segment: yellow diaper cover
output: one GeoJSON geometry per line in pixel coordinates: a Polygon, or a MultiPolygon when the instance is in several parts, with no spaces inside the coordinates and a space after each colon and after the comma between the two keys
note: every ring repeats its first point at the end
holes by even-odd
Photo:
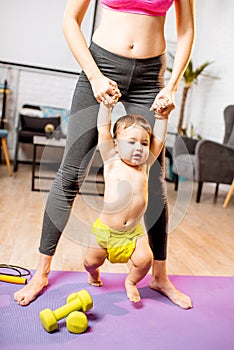
{"type": "Polygon", "coordinates": [[[144,230],[142,225],[138,222],[137,226],[127,231],[117,231],[112,229],[106,225],[102,223],[99,217],[92,226],[91,231],[96,237],[98,244],[107,250],[108,256],[108,260],[112,263],[126,263],[129,259],[134,251],[136,246],[136,242],[139,237],[145,235],[144,230]]]}

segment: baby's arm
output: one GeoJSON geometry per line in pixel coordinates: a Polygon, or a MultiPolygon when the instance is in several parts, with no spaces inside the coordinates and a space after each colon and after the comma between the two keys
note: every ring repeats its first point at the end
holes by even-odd
{"type": "Polygon", "coordinates": [[[153,135],[150,147],[150,155],[149,160],[150,166],[156,160],[160,153],[165,143],[167,132],[168,120],[168,116],[160,116],[156,114],[155,117],[155,121],[153,131],[153,135]]]}
{"type": "Polygon", "coordinates": [[[104,162],[105,162],[109,159],[113,158],[115,155],[115,151],[114,142],[111,133],[111,115],[112,107],[108,106],[106,106],[101,103],[99,108],[98,119],[97,117],[98,138],[98,145],[103,161],[104,162]]]}

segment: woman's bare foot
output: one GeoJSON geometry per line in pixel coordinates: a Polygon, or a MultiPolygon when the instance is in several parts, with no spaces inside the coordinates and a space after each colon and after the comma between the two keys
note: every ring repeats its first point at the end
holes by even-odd
{"type": "Polygon", "coordinates": [[[164,295],[175,304],[179,306],[184,309],[189,309],[193,307],[192,302],[190,297],[181,292],[177,289],[175,287],[168,278],[166,268],[166,261],[162,261],[154,260],[153,265],[152,275],[150,283],[150,288],[151,288],[163,294],[164,295]]]}
{"type": "Polygon", "coordinates": [[[192,304],[190,297],[181,292],[177,289],[175,287],[170,281],[169,279],[163,281],[157,282],[156,282],[154,278],[152,278],[150,284],[150,288],[151,288],[161,293],[171,300],[173,303],[179,306],[184,309],[189,309],[193,307],[192,304]]]}
{"type": "Polygon", "coordinates": [[[125,280],[125,285],[127,296],[128,297],[130,301],[135,302],[135,303],[140,301],[141,300],[139,292],[135,284],[130,281],[127,276],[127,278],[125,280]]]}
{"type": "Polygon", "coordinates": [[[88,283],[93,286],[97,287],[101,287],[103,285],[101,280],[100,277],[100,272],[98,269],[94,271],[91,273],[90,271],[88,274],[88,283]]]}
{"type": "Polygon", "coordinates": [[[42,292],[43,288],[47,286],[48,284],[48,274],[42,274],[38,272],[35,273],[35,274],[26,286],[14,293],[14,299],[19,305],[24,306],[28,305],[31,302],[42,292]]]}

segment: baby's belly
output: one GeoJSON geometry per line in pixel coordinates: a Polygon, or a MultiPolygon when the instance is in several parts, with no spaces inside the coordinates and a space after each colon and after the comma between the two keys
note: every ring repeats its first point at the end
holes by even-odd
{"type": "Polygon", "coordinates": [[[146,209],[147,203],[145,199],[135,201],[131,199],[131,201],[126,201],[124,206],[120,206],[113,203],[104,203],[103,209],[100,217],[103,223],[112,228],[116,230],[127,230],[132,228],[136,226],[136,224],[140,221],[142,216],[143,216],[146,209]]]}

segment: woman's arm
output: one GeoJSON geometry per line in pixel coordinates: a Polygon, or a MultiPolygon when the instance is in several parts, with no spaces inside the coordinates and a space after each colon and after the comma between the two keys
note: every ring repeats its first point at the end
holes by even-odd
{"type": "Polygon", "coordinates": [[[165,87],[160,91],[155,100],[152,106],[152,110],[162,115],[168,115],[175,107],[174,95],[178,88],[179,83],[181,80],[188,63],[191,56],[194,39],[195,32],[194,13],[194,0],[175,0],[176,25],[177,37],[177,43],[175,56],[172,73],[169,81],[165,87]]]}
{"type": "Polygon", "coordinates": [[[105,162],[115,156],[115,147],[112,135],[111,134],[111,115],[112,107],[107,107],[101,103],[99,108],[98,119],[97,117],[98,138],[98,146],[104,163],[105,162]]]}
{"type": "Polygon", "coordinates": [[[117,84],[113,80],[109,79],[102,74],[95,62],[88,47],[85,39],[82,33],[81,28],[81,24],[89,6],[90,0],[68,0],[66,8],[64,13],[63,24],[63,29],[64,35],[69,46],[75,58],[87,76],[91,84],[93,91],[95,97],[99,103],[106,99],[110,104],[112,101],[112,96],[115,95],[115,98],[120,95],[117,84]]]}
{"type": "Polygon", "coordinates": [[[177,90],[182,77],[191,56],[194,39],[195,32],[194,13],[194,0],[175,0],[176,22],[177,38],[177,42],[176,51],[172,73],[169,81],[167,87],[173,91],[177,90]]]}

